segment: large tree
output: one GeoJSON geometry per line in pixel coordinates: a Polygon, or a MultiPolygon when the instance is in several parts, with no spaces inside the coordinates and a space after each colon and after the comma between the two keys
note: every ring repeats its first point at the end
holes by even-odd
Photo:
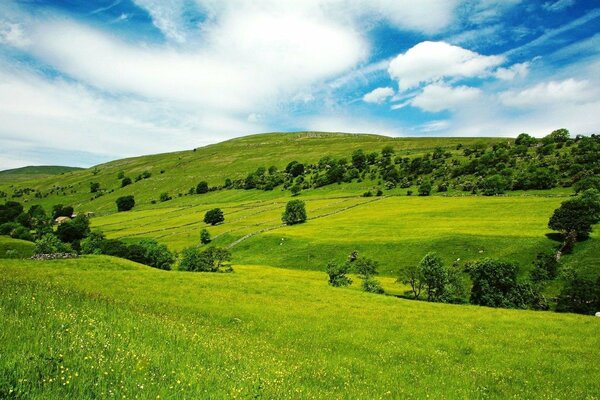
{"type": "Polygon", "coordinates": [[[574,244],[574,240],[579,240],[586,239],[592,230],[592,226],[600,221],[600,196],[598,191],[594,189],[587,189],[581,196],[564,201],[559,208],[555,210],[549,221],[548,228],[561,232],[564,236],[566,240],[563,246],[566,250],[574,244]],[[573,243],[567,243],[567,239],[573,242],[573,243]]]}
{"type": "Polygon", "coordinates": [[[290,200],[287,204],[284,212],[282,216],[282,221],[287,225],[292,225],[302,223],[306,221],[307,217],[305,207],[305,203],[300,200],[290,200]]]}

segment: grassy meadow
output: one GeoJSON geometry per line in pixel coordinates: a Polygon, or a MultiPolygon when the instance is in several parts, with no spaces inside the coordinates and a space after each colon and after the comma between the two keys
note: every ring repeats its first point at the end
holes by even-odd
{"type": "MultiPolygon", "coordinates": [[[[4,323],[0,335],[0,398],[54,399],[73,398],[346,398],[548,398],[598,399],[600,366],[600,320],[583,316],[425,303],[363,293],[356,287],[341,289],[328,287],[323,273],[258,266],[236,265],[234,274],[166,272],[105,256],[89,256],[74,260],[54,261],[0,260],[0,317],[4,323]]],[[[384,280],[385,289],[394,285],[393,280],[384,280]]]]}

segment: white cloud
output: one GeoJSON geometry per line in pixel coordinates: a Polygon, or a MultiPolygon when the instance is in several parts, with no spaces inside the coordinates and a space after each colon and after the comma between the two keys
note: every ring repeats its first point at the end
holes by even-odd
{"type": "Polygon", "coordinates": [[[543,82],[531,87],[521,90],[513,90],[504,92],[500,94],[500,100],[505,105],[513,107],[538,107],[541,105],[555,105],[559,106],[568,103],[584,103],[598,97],[598,90],[592,87],[589,81],[585,80],[576,80],[571,78],[561,81],[555,81],[543,82]]]}
{"type": "Polygon", "coordinates": [[[163,32],[166,37],[177,42],[182,43],[186,41],[186,36],[182,19],[183,12],[185,3],[184,0],[132,0],[136,5],[147,10],[151,17],[154,25],[163,32]]]}
{"type": "Polygon", "coordinates": [[[0,21],[0,44],[6,44],[13,47],[22,48],[26,46],[30,43],[29,39],[26,36],[21,25],[17,23],[13,23],[6,21],[0,21]]]}
{"type": "Polygon", "coordinates": [[[526,77],[529,72],[530,62],[526,62],[524,63],[520,63],[514,64],[507,68],[498,68],[495,72],[496,78],[507,81],[513,80],[516,78],[522,78],[526,77]]]}
{"type": "Polygon", "coordinates": [[[390,87],[381,87],[375,89],[368,93],[363,96],[363,101],[369,103],[382,104],[395,94],[394,90],[390,87]]]}
{"type": "Polygon", "coordinates": [[[402,91],[417,87],[423,83],[429,83],[445,78],[479,77],[487,75],[491,69],[501,64],[505,59],[501,56],[485,56],[469,50],[443,42],[424,41],[414,46],[406,52],[395,57],[390,63],[388,70],[391,77],[398,81],[399,87],[402,91]]]}
{"type": "Polygon", "coordinates": [[[414,99],[410,101],[410,104],[429,112],[437,112],[445,110],[452,110],[465,105],[472,103],[482,96],[482,92],[480,89],[466,86],[453,87],[442,84],[433,84],[425,87],[422,93],[418,94],[414,99]]]}
{"type": "Polygon", "coordinates": [[[548,11],[555,12],[561,11],[574,5],[575,4],[575,0],[556,0],[558,1],[551,2],[547,2],[543,4],[543,8],[548,11]]]}

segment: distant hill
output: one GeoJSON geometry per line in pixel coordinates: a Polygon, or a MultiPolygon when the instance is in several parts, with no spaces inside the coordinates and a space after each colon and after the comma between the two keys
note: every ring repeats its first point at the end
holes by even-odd
{"type": "Polygon", "coordinates": [[[38,179],[73,171],[83,170],[84,168],[64,166],[27,166],[24,167],[0,171],[0,183],[4,184],[38,179]]]}

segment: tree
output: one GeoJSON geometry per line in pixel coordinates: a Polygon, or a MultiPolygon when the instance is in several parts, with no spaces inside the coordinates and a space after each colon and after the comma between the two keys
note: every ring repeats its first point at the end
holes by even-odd
{"type": "Polygon", "coordinates": [[[210,234],[208,230],[204,228],[204,229],[201,230],[200,235],[200,242],[203,244],[207,244],[211,242],[211,238],[210,234]]]}
{"type": "Polygon", "coordinates": [[[132,209],[135,205],[135,200],[133,195],[127,195],[129,196],[125,196],[119,197],[116,201],[117,209],[119,212],[124,211],[128,211],[132,209]]]}
{"type": "Polygon", "coordinates": [[[83,254],[102,254],[102,250],[101,243],[106,239],[104,234],[98,230],[96,231],[92,231],[86,238],[81,241],[80,246],[80,252],[83,254]]]}
{"type": "Polygon", "coordinates": [[[13,201],[7,201],[6,203],[0,206],[0,224],[11,222],[15,221],[18,216],[23,212],[23,207],[20,203],[13,201]]]}
{"type": "Polygon", "coordinates": [[[88,218],[82,215],[80,215],[69,221],[64,222],[57,226],[56,235],[62,242],[74,244],[77,249],[78,248],[80,240],[86,237],[90,232],[89,222],[88,218]]]}
{"type": "Polygon", "coordinates": [[[359,257],[353,262],[353,266],[355,271],[363,281],[362,286],[363,290],[367,292],[380,294],[385,292],[384,291],[380,284],[373,276],[378,274],[377,268],[379,264],[375,261],[364,257],[359,257]]]}
{"type": "Polygon", "coordinates": [[[533,137],[526,133],[523,133],[519,134],[514,143],[518,146],[523,145],[529,147],[537,142],[537,140],[533,137]]]}
{"type": "Polygon", "coordinates": [[[282,216],[282,221],[287,225],[292,225],[302,223],[306,221],[307,217],[305,207],[305,203],[300,200],[292,200],[287,203],[286,208],[282,216]]]}
{"type": "Polygon", "coordinates": [[[424,285],[424,281],[421,270],[420,265],[412,265],[403,271],[403,275],[397,280],[405,284],[410,285],[412,294],[414,298],[418,300],[424,285]]]}
{"type": "Polygon", "coordinates": [[[209,191],[209,187],[207,182],[206,181],[202,181],[198,183],[196,187],[196,193],[199,194],[203,194],[208,192],[209,191]]]}
{"type": "Polygon", "coordinates": [[[570,137],[570,132],[566,129],[562,128],[554,131],[549,134],[542,139],[543,143],[547,144],[550,143],[564,143],[568,141],[570,137]]]}
{"type": "Polygon", "coordinates": [[[95,193],[99,191],[100,187],[100,183],[96,182],[90,182],[90,193],[95,193]]]}
{"type": "Polygon", "coordinates": [[[558,275],[559,267],[559,262],[554,254],[543,253],[539,253],[536,258],[533,262],[534,266],[530,273],[531,280],[536,283],[542,282],[555,279],[558,275]]]}
{"type": "Polygon", "coordinates": [[[301,184],[295,183],[290,189],[292,196],[296,196],[300,193],[302,189],[300,185],[301,184]]]}
{"type": "Polygon", "coordinates": [[[125,187],[131,184],[132,182],[131,178],[127,177],[124,177],[121,181],[121,187],[125,187]]]}
{"type": "Polygon", "coordinates": [[[588,176],[576,182],[574,186],[576,193],[579,193],[589,189],[594,189],[598,191],[600,191],[600,176],[588,176]]]}
{"type": "Polygon", "coordinates": [[[342,287],[350,285],[352,281],[347,275],[350,271],[351,267],[351,263],[347,262],[339,264],[334,261],[327,262],[326,271],[328,275],[328,281],[329,285],[336,287],[342,287]]]}
{"type": "Polygon", "coordinates": [[[61,216],[70,217],[73,215],[74,210],[72,206],[63,206],[62,204],[58,204],[53,206],[52,211],[52,216],[53,220],[61,216]]]}
{"type": "Polygon", "coordinates": [[[427,293],[427,301],[442,301],[444,297],[446,285],[448,282],[448,276],[447,271],[444,266],[441,257],[434,253],[427,253],[419,263],[420,275],[423,281],[423,285],[427,293]]]}
{"type": "Polygon", "coordinates": [[[354,167],[361,171],[366,167],[367,163],[367,158],[365,154],[362,149],[358,149],[354,151],[353,152],[351,156],[351,160],[354,167]]]}
{"type": "Polygon", "coordinates": [[[233,272],[233,268],[225,263],[231,260],[231,254],[227,249],[212,247],[203,251],[196,247],[189,247],[183,250],[179,266],[179,269],[183,271],[198,272],[233,272]]]}
{"type": "Polygon", "coordinates": [[[506,180],[502,175],[497,174],[486,178],[483,182],[482,187],[484,195],[488,196],[492,196],[505,193],[506,187],[507,189],[508,184],[506,180]]]}
{"type": "Polygon", "coordinates": [[[419,196],[429,196],[431,192],[432,188],[432,184],[431,183],[428,179],[424,179],[421,183],[418,188],[419,196]]]}
{"type": "Polygon", "coordinates": [[[600,196],[598,191],[594,189],[588,189],[579,196],[575,198],[564,201],[559,208],[555,210],[548,223],[549,228],[560,232],[564,235],[565,239],[570,236],[580,240],[586,239],[592,230],[592,226],[600,221],[600,196]]]}
{"type": "Polygon", "coordinates": [[[382,149],[381,153],[384,158],[388,158],[392,156],[395,152],[392,146],[391,145],[387,145],[382,149]]]}
{"type": "Polygon", "coordinates": [[[142,250],[142,255],[143,257],[141,262],[154,268],[165,270],[170,270],[175,260],[174,254],[169,251],[166,245],[158,243],[156,240],[150,239],[144,239],[137,244],[142,250]]]}
{"type": "Polygon", "coordinates": [[[518,282],[517,278],[519,267],[515,264],[498,260],[488,259],[483,259],[469,266],[468,271],[473,283],[470,300],[472,304],[492,307],[515,308],[526,308],[531,301],[527,296],[529,287],[518,282]]]}
{"type": "Polygon", "coordinates": [[[203,221],[206,223],[214,226],[215,225],[224,222],[224,216],[223,211],[219,208],[215,208],[206,212],[203,221]]]}

